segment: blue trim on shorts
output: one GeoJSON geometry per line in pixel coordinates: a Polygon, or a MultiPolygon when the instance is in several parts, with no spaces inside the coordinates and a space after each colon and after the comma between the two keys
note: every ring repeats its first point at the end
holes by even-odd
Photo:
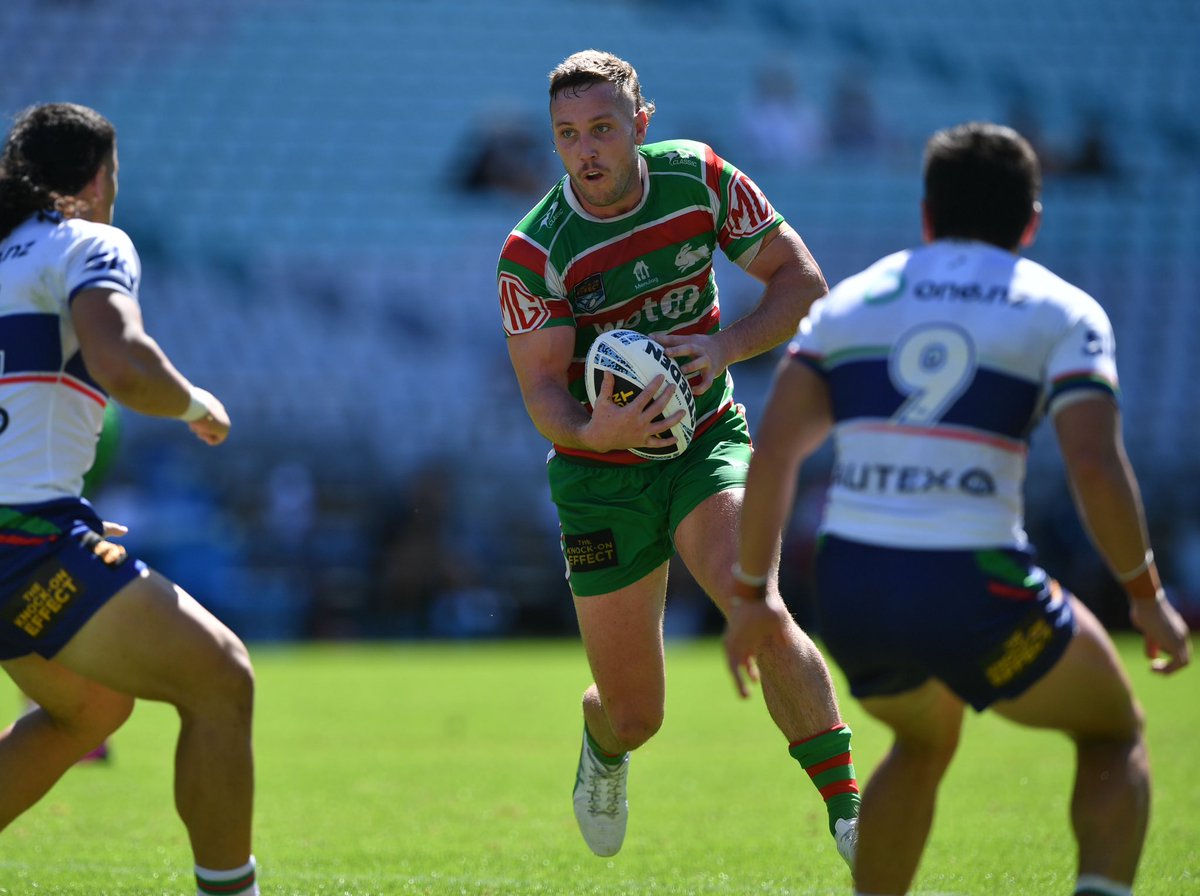
{"type": "Polygon", "coordinates": [[[1035,564],[1032,552],[1011,549],[973,550],[912,550],[865,544],[827,534],[821,539],[816,558],[816,587],[821,636],[827,649],[849,680],[852,694],[858,698],[895,695],[919,686],[934,677],[978,711],[998,700],[1016,698],[1047,673],[1064,652],[1076,629],[1069,594],[1035,564]]]}
{"type": "Polygon", "coordinates": [[[128,556],[116,565],[108,565],[94,550],[103,533],[102,523],[86,499],[67,498],[39,504],[4,506],[10,525],[3,530],[10,540],[0,542],[0,660],[12,659],[33,653],[52,659],[111,597],[148,570],[144,562],[128,556]],[[21,515],[15,522],[11,514],[21,515]]]}

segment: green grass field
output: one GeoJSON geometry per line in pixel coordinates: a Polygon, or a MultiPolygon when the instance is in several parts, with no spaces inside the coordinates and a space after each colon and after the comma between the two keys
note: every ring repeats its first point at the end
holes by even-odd
{"type": "MultiPolygon", "coordinates": [[[[272,896],[389,896],[393,894],[649,894],[849,894],[849,877],[826,831],[822,804],[760,705],[736,700],[715,641],[673,643],[668,650],[668,718],[661,733],[634,757],[630,775],[631,817],[625,848],[613,860],[591,856],[576,831],[570,801],[581,723],[577,700],[589,677],[581,647],[571,641],[497,644],[415,644],[261,647],[252,650],[258,674],[256,847],[263,893],[272,896]]],[[[43,802],[0,835],[0,894],[119,896],[194,893],[187,842],[172,807],[173,710],[143,703],[115,738],[112,764],[75,768],[43,802]]],[[[1059,735],[1021,730],[986,716],[969,718],[960,754],[943,787],[939,814],[914,892],[926,894],[1070,894],[1075,855],[1066,820],[1072,750],[1059,735]]],[[[1120,642],[1147,714],[1156,785],[1154,818],[1138,884],[1138,896],[1200,895],[1200,706],[1194,668],[1169,681],[1149,675],[1132,638],[1120,642]]],[[[887,745],[884,733],[847,698],[842,710],[855,731],[856,767],[864,779],[887,745]]],[[[8,684],[7,705],[15,714],[19,696],[8,684]]]]}

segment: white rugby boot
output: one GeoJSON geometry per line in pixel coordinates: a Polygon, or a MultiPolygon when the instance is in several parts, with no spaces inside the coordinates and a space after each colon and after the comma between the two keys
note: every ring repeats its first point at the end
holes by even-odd
{"type": "Polygon", "coordinates": [[[608,765],[595,756],[588,742],[585,729],[573,795],[574,812],[582,835],[587,845],[596,855],[606,857],[614,855],[621,849],[626,830],[628,811],[626,784],[629,762],[628,752],[617,765],[608,765]]]}
{"type": "Polygon", "coordinates": [[[836,820],[834,834],[836,846],[839,853],[846,862],[852,872],[854,871],[855,859],[858,836],[858,818],[836,820]]]}

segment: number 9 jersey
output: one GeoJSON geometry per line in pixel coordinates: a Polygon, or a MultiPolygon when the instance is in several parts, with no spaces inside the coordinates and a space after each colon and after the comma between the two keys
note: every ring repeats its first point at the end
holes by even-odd
{"type": "Polygon", "coordinates": [[[813,368],[829,386],[834,427],[835,461],[822,530],[853,540],[892,547],[956,549],[1005,546],[1025,549],[1023,488],[1030,435],[1042,417],[1081,397],[1103,394],[1116,399],[1118,387],[1113,333],[1107,315],[1093,298],[1031,260],[978,241],[943,240],[894,254],[842,282],[812,308],[789,347],[790,357],[813,368]]]}
{"type": "Polygon", "coordinates": [[[93,464],[98,437],[102,427],[107,396],[86,370],[72,322],[70,304],[81,291],[93,288],[109,289],[136,298],[141,265],[129,236],[113,226],[41,212],[28,218],[0,243],[0,504],[28,504],[81,495],[84,475],[93,464]]]}

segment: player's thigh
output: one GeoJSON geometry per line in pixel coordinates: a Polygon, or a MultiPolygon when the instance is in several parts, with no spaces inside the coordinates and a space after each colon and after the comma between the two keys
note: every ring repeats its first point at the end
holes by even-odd
{"type": "Polygon", "coordinates": [[[1077,628],[1065,651],[1056,664],[1040,679],[1017,698],[997,701],[992,708],[998,713],[1023,725],[1061,730],[1075,737],[1134,737],[1140,729],[1142,713],[1112,641],[1100,622],[1082,602],[1072,596],[1071,600],[1077,628]]]}
{"type": "Polygon", "coordinates": [[[116,691],[71,670],[59,663],[33,653],[25,656],[0,663],[8,675],[27,697],[47,711],[57,722],[69,726],[102,727],[112,731],[123,724],[133,710],[134,701],[131,696],[116,691]]]}
{"type": "Polygon", "coordinates": [[[731,592],[731,570],[736,557],[736,528],[745,489],[735,488],[721,491],[708,497],[691,511],[677,527],[675,533],[676,548],[689,571],[704,590],[724,612],[731,592]]]}
{"type": "Polygon", "coordinates": [[[930,679],[919,686],[897,694],[862,698],[859,703],[869,714],[892,729],[898,741],[910,747],[951,754],[957,746],[966,704],[941,682],[930,679]]]}
{"type": "Polygon", "coordinates": [[[730,411],[676,462],[681,465],[672,478],[672,515],[674,544],[686,566],[703,589],[724,611],[731,582],[730,571],[736,556],[736,534],[751,455],[751,447],[744,417],[738,412],[730,411]]]}
{"type": "Polygon", "coordinates": [[[244,645],[231,631],[179,587],[154,571],[149,571],[115,594],[58,653],[54,660],[81,675],[137,697],[184,704],[203,693],[230,688],[246,687],[252,674],[244,645]]]}
{"type": "Polygon", "coordinates": [[[594,680],[606,705],[621,703],[646,709],[661,708],[665,701],[665,671],[662,627],[668,567],[664,564],[633,584],[604,595],[575,596],[574,601],[582,639],[594,680]]]}

